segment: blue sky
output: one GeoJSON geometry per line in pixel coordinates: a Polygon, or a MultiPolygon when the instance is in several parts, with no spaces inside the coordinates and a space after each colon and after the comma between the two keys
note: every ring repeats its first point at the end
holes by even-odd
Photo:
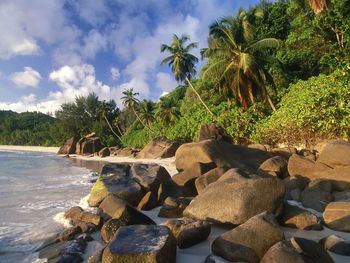
{"type": "MultiPolygon", "coordinates": [[[[30,111],[54,112],[63,103],[73,101],[76,95],[86,95],[93,91],[102,99],[114,99],[121,108],[121,92],[126,88],[131,88],[140,93],[140,98],[156,100],[163,94],[173,89],[177,85],[167,66],[159,66],[159,62],[164,58],[165,54],[160,53],[160,44],[170,42],[173,34],[189,34],[192,41],[199,42],[199,48],[205,47],[208,34],[208,27],[214,20],[224,16],[236,14],[239,7],[245,7],[256,4],[257,0],[128,0],[0,0],[0,109],[12,110],[17,112],[30,111]]],[[[195,50],[194,54],[199,55],[199,50],[195,50]]]]}

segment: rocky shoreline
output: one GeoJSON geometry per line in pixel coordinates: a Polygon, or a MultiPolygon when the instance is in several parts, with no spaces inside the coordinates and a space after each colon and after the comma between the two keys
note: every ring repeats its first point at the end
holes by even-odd
{"type": "Polygon", "coordinates": [[[98,208],[96,213],[85,211],[78,207],[74,207],[65,212],[65,217],[71,221],[72,226],[48,240],[38,249],[39,258],[46,259],[50,262],[82,262],[85,247],[97,235],[101,237],[102,246],[87,262],[179,262],[178,254],[208,241],[211,248],[204,259],[194,257],[192,262],[328,262],[350,262],[350,243],[338,235],[350,233],[350,142],[338,140],[324,143],[321,148],[298,150],[292,147],[275,148],[265,145],[234,146],[224,137],[219,136],[209,139],[204,137],[201,141],[182,145],[176,150],[175,162],[178,173],[172,176],[161,165],[154,163],[105,163],[97,180],[91,190],[88,202],[90,206],[98,208]],[[323,229],[337,234],[315,239],[306,237],[323,229]],[[158,213],[157,220],[149,214],[154,211],[158,213]],[[292,229],[303,232],[304,236],[293,233],[292,229]],[[213,230],[220,228],[219,232],[213,230]]]}

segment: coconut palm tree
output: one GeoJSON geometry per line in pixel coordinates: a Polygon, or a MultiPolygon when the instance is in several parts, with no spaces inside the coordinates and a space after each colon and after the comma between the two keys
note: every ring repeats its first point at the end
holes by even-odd
{"type": "Polygon", "coordinates": [[[151,123],[155,120],[154,111],[155,107],[154,103],[150,101],[144,100],[141,104],[140,102],[139,112],[139,116],[142,120],[149,128],[151,127],[151,123]]]}
{"type": "Polygon", "coordinates": [[[122,103],[128,110],[132,110],[139,122],[146,128],[150,131],[152,131],[141,119],[138,114],[136,110],[136,108],[138,105],[140,101],[135,97],[139,95],[139,93],[135,92],[134,94],[133,88],[128,88],[130,89],[125,89],[122,93],[124,96],[120,99],[122,99],[122,103]]]}
{"type": "Polygon", "coordinates": [[[220,88],[232,91],[235,98],[247,109],[250,103],[255,103],[255,98],[259,93],[269,103],[271,108],[275,111],[275,107],[269,95],[265,85],[267,81],[274,89],[275,87],[272,77],[264,67],[269,62],[273,59],[265,50],[279,47],[279,41],[273,38],[269,38],[258,40],[254,40],[254,30],[249,20],[255,15],[261,13],[256,10],[248,12],[241,10],[236,18],[230,17],[214,22],[210,27],[210,35],[208,41],[209,47],[201,50],[202,56],[209,59],[208,66],[201,76],[204,78],[209,75],[214,79],[220,88]]]}
{"type": "Polygon", "coordinates": [[[185,46],[185,43],[190,40],[189,36],[183,35],[179,37],[174,33],[173,39],[170,45],[162,44],[161,47],[161,53],[166,51],[172,54],[161,61],[161,65],[166,63],[170,66],[175,76],[175,80],[178,82],[182,82],[186,81],[193,90],[197,96],[200,101],[210,114],[213,115],[213,114],[208,107],[204,102],[199,94],[192,84],[190,80],[194,76],[196,72],[194,64],[199,61],[197,57],[189,53],[190,50],[198,47],[198,43],[194,42],[190,43],[185,46]]]}
{"type": "Polygon", "coordinates": [[[174,105],[173,101],[168,99],[161,98],[157,105],[155,116],[159,119],[165,124],[168,125],[168,124],[172,124],[177,120],[178,120],[180,116],[180,112],[179,108],[174,105]]]}
{"type": "Polygon", "coordinates": [[[99,105],[98,110],[99,114],[103,117],[109,128],[114,135],[115,135],[120,141],[121,139],[120,135],[117,134],[112,127],[112,126],[109,121],[107,117],[107,116],[110,111],[111,105],[114,109],[115,107],[116,106],[111,104],[115,103],[114,101],[109,101],[111,102],[107,103],[104,101],[99,105]]]}

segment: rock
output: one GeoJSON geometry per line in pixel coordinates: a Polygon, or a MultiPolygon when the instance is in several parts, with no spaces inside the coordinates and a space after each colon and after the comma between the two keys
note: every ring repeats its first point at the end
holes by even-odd
{"type": "Polygon", "coordinates": [[[109,147],[110,155],[111,156],[117,155],[116,154],[120,149],[120,147],[118,146],[112,146],[114,147],[109,147]]]}
{"type": "Polygon", "coordinates": [[[301,193],[305,188],[308,184],[308,179],[300,176],[290,176],[282,180],[284,184],[286,189],[285,200],[289,200],[292,199],[299,202],[300,200],[301,202],[301,193]]]}
{"type": "Polygon", "coordinates": [[[134,150],[136,149],[127,148],[123,148],[119,150],[115,155],[119,157],[130,157],[132,158],[136,157],[138,151],[134,150]]]}
{"type": "Polygon", "coordinates": [[[167,221],[165,224],[171,231],[176,239],[178,247],[182,249],[188,248],[201,242],[207,239],[209,235],[211,230],[211,226],[208,222],[195,220],[187,218],[181,219],[175,219],[167,221]]]}
{"type": "Polygon", "coordinates": [[[197,195],[197,192],[195,184],[195,180],[200,176],[215,168],[217,168],[216,167],[215,163],[204,163],[196,162],[198,163],[193,163],[193,165],[188,169],[172,176],[172,180],[178,185],[180,186],[184,186],[184,190],[187,194],[185,195],[193,196],[197,195]]]}
{"type": "Polygon", "coordinates": [[[289,196],[290,196],[292,200],[299,202],[301,201],[301,193],[302,193],[300,189],[294,189],[289,192],[289,196]]]}
{"type": "Polygon", "coordinates": [[[52,263],[81,263],[83,260],[81,256],[76,255],[64,254],[66,255],[62,255],[47,262],[52,263]]]}
{"type": "Polygon", "coordinates": [[[291,241],[279,241],[279,242],[272,246],[266,253],[261,260],[260,263],[282,263],[280,262],[287,263],[312,263],[305,260],[304,260],[303,256],[298,253],[293,247],[290,242],[291,241]]]}
{"type": "Polygon", "coordinates": [[[148,164],[138,163],[134,163],[131,167],[130,171],[131,175],[145,190],[146,191],[152,191],[156,193],[158,191],[160,184],[167,182],[171,178],[169,174],[165,168],[164,167],[154,163],[148,164]]]}
{"type": "Polygon", "coordinates": [[[298,151],[297,150],[295,147],[281,147],[279,148],[273,148],[271,151],[278,154],[283,156],[287,158],[289,158],[291,155],[296,154],[297,154],[298,151]]]}
{"type": "Polygon", "coordinates": [[[52,260],[62,256],[69,255],[77,257],[81,260],[81,256],[83,253],[86,247],[86,242],[78,240],[74,240],[72,241],[64,241],[53,244],[44,248],[39,251],[39,258],[43,259],[52,260]]]}
{"type": "Polygon", "coordinates": [[[233,140],[231,136],[229,136],[223,128],[219,126],[214,123],[210,123],[212,124],[202,124],[200,128],[199,137],[199,141],[208,140],[208,139],[226,142],[228,143],[232,143],[233,140]]]}
{"type": "Polygon", "coordinates": [[[330,235],[330,236],[323,238],[319,241],[319,244],[323,246],[324,248],[325,249],[337,254],[345,256],[350,256],[350,243],[339,237],[335,235],[330,235]]]}
{"type": "Polygon", "coordinates": [[[195,162],[208,163],[213,162],[217,167],[229,169],[230,168],[239,168],[241,172],[246,174],[255,173],[259,166],[266,160],[273,156],[269,153],[238,145],[233,145],[225,142],[213,140],[207,140],[198,142],[183,144],[176,152],[176,158],[175,162],[178,170],[181,171],[189,169],[195,162]]]}
{"type": "Polygon", "coordinates": [[[100,139],[97,137],[88,137],[90,138],[86,138],[85,142],[84,140],[81,147],[81,154],[83,155],[87,155],[92,154],[101,150],[102,146],[101,145],[100,139]]]}
{"type": "Polygon", "coordinates": [[[191,201],[191,199],[187,198],[180,198],[176,199],[169,197],[164,201],[164,203],[158,214],[158,217],[165,218],[177,218],[182,217],[184,211],[191,201]]]}
{"type": "Polygon", "coordinates": [[[110,218],[103,226],[101,230],[101,234],[102,240],[106,243],[107,243],[112,239],[114,235],[121,226],[125,226],[129,224],[128,223],[127,220],[110,218]]]}
{"type": "Polygon", "coordinates": [[[58,152],[58,154],[62,154],[65,155],[70,154],[74,154],[76,150],[77,137],[72,137],[68,139],[63,146],[61,146],[58,152]]]}
{"type": "Polygon", "coordinates": [[[215,168],[198,177],[195,181],[195,185],[197,193],[201,193],[208,185],[218,180],[227,170],[228,169],[220,168],[215,168]]]}
{"type": "Polygon", "coordinates": [[[59,234],[59,240],[62,241],[68,241],[74,239],[75,235],[79,234],[81,231],[82,230],[78,227],[70,227],[66,229],[59,234]]]}
{"type": "Polygon", "coordinates": [[[278,220],[281,224],[289,227],[296,228],[304,230],[322,230],[322,228],[318,219],[315,215],[308,211],[288,204],[287,203],[284,207],[283,212],[279,218],[279,220],[278,220]]]}
{"type": "Polygon", "coordinates": [[[320,162],[325,164],[333,168],[339,167],[350,166],[350,143],[346,141],[342,140],[330,140],[324,147],[320,153],[317,162],[320,162]]]}
{"type": "Polygon", "coordinates": [[[102,202],[104,198],[111,194],[123,199],[133,205],[137,205],[143,196],[143,192],[141,187],[129,173],[129,165],[125,164],[117,163],[119,164],[105,164],[102,169],[101,174],[92,188],[88,202],[90,206],[98,206],[102,202]]]}
{"type": "Polygon", "coordinates": [[[93,224],[96,226],[99,226],[102,222],[102,220],[100,216],[89,212],[85,212],[82,208],[78,207],[73,207],[66,212],[65,215],[66,218],[71,220],[73,224],[73,225],[77,225],[81,222],[93,224]]]}
{"type": "Polygon", "coordinates": [[[350,202],[342,201],[338,202],[332,202],[327,205],[323,214],[324,221],[326,225],[330,228],[334,230],[342,231],[346,232],[350,232],[350,202]]]}
{"type": "Polygon", "coordinates": [[[101,263],[102,261],[102,256],[104,248],[102,249],[101,249],[97,251],[90,257],[88,259],[87,263],[101,263]]]}
{"type": "Polygon", "coordinates": [[[170,140],[163,136],[159,136],[150,141],[140,152],[137,157],[138,158],[158,159],[159,158],[169,158],[174,156],[176,151],[180,145],[180,144],[174,141],[170,140]]]}
{"type": "Polygon", "coordinates": [[[267,151],[267,149],[265,145],[261,144],[251,144],[246,147],[256,149],[263,151],[267,151]]]}
{"type": "Polygon", "coordinates": [[[275,220],[274,215],[268,212],[264,212],[251,218],[246,222],[230,231],[227,232],[216,238],[212,244],[212,249],[213,253],[224,258],[224,259],[235,262],[236,261],[242,261],[256,263],[261,259],[270,247],[284,238],[283,232],[275,220]]]}
{"type": "Polygon", "coordinates": [[[164,226],[150,226],[136,225],[134,226],[124,226],[119,228],[114,237],[104,251],[102,258],[102,262],[108,262],[113,263],[122,262],[145,263],[143,262],[152,263],[176,263],[176,240],[168,228],[164,226]]]}
{"type": "Polygon", "coordinates": [[[99,212],[109,216],[111,218],[115,219],[119,219],[126,223],[124,225],[139,224],[155,224],[155,222],[147,216],[138,210],[133,207],[125,201],[115,196],[111,195],[106,198],[102,202],[99,207],[99,212]]]}
{"type": "Polygon", "coordinates": [[[279,178],[283,179],[287,177],[288,177],[287,167],[288,163],[283,157],[279,156],[275,156],[275,157],[270,158],[263,162],[258,169],[258,174],[266,174],[279,177],[279,178]]]}
{"type": "Polygon", "coordinates": [[[168,197],[177,198],[181,196],[183,196],[183,188],[175,183],[172,179],[171,179],[166,182],[161,184],[158,191],[158,196],[159,204],[163,204],[164,200],[168,197]]]}
{"type": "Polygon", "coordinates": [[[238,225],[244,223],[250,218],[266,210],[278,215],[282,209],[282,203],[285,191],[285,187],[281,180],[274,178],[270,178],[248,179],[241,176],[232,168],[222,176],[219,181],[211,184],[202,191],[190,204],[184,211],[185,216],[205,221],[228,224],[238,225]],[[232,177],[223,179],[221,178],[232,173],[232,177]]]}
{"type": "Polygon", "coordinates": [[[230,261],[227,261],[220,257],[215,256],[211,254],[207,256],[204,262],[205,263],[230,263],[230,261]]]}
{"type": "Polygon", "coordinates": [[[293,247],[298,253],[303,255],[303,257],[309,261],[306,262],[323,263],[334,263],[334,262],[330,256],[323,247],[314,241],[302,238],[296,237],[292,237],[290,241],[293,247]]]}
{"type": "Polygon", "coordinates": [[[98,156],[103,157],[101,158],[105,157],[110,156],[110,151],[108,147],[106,147],[102,148],[98,153],[98,156]]]}
{"type": "Polygon", "coordinates": [[[331,193],[333,194],[334,201],[350,201],[350,190],[347,190],[339,192],[335,192],[331,193]]]}
{"type": "Polygon", "coordinates": [[[92,224],[93,223],[88,223],[80,221],[76,221],[74,222],[73,223],[73,224],[81,229],[81,232],[86,233],[91,233],[96,231],[96,225],[92,224]]]}
{"type": "Polygon", "coordinates": [[[323,179],[332,180],[333,187],[335,190],[342,191],[350,188],[350,166],[332,168],[325,164],[317,160],[316,162],[301,156],[295,154],[290,157],[288,164],[288,171],[291,176],[302,176],[307,178],[311,180],[323,179]]]}
{"type": "Polygon", "coordinates": [[[317,180],[309,183],[308,187],[302,192],[301,196],[302,204],[306,207],[311,208],[319,212],[323,212],[327,204],[333,200],[332,193],[331,195],[332,187],[332,183],[328,180],[317,180]]]}
{"type": "Polygon", "coordinates": [[[147,211],[152,209],[156,207],[158,203],[158,194],[150,191],[146,193],[137,206],[137,208],[141,210],[145,210],[147,211]]]}

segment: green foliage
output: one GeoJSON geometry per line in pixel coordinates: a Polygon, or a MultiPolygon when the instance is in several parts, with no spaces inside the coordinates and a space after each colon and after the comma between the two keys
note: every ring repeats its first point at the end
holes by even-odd
{"type": "Polygon", "coordinates": [[[143,129],[141,130],[133,130],[123,135],[121,140],[122,144],[125,147],[134,148],[141,148],[147,144],[152,138],[152,137],[150,133],[147,129],[143,129]]]}
{"type": "Polygon", "coordinates": [[[350,73],[339,70],[328,76],[324,75],[313,77],[306,81],[299,81],[290,87],[288,94],[282,99],[279,110],[269,117],[263,120],[257,125],[256,132],[252,138],[256,141],[270,143],[297,143],[309,141],[324,137],[329,138],[349,138],[350,134],[350,91],[349,87],[350,79],[350,73]]]}

